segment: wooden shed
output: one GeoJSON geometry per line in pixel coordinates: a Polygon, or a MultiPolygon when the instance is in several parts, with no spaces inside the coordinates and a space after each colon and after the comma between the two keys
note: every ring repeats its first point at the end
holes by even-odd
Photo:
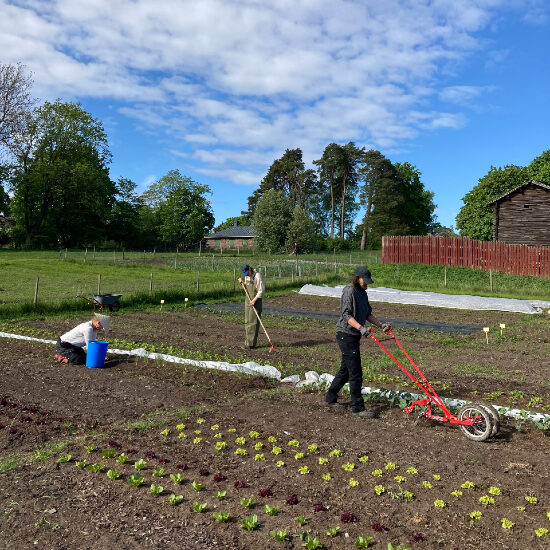
{"type": "Polygon", "coordinates": [[[494,221],[493,240],[514,244],[524,244],[534,246],[550,246],[550,186],[534,180],[529,181],[499,197],[490,203],[494,210],[494,221]]]}

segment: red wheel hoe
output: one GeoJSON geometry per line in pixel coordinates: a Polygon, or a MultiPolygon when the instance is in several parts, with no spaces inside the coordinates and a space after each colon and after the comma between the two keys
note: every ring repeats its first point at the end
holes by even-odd
{"type": "Polygon", "coordinates": [[[497,410],[488,403],[478,401],[465,404],[461,407],[456,415],[451,413],[445,403],[438,395],[427,379],[403,347],[390,329],[387,333],[387,337],[381,338],[376,338],[374,329],[370,328],[368,338],[374,341],[427,396],[414,401],[403,410],[406,414],[414,413],[416,406],[424,408],[417,417],[458,425],[466,437],[475,441],[483,441],[496,435],[500,428],[500,419],[497,410]],[[393,340],[408,360],[416,372],[417,377],[393,355],[382,342],[393,340]],[[431,407],[437,407],[441,412],[435,415],[431,407]]]}

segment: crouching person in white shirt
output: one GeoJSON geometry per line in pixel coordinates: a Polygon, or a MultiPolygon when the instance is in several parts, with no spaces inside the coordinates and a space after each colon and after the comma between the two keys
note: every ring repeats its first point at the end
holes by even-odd
{"type": "Polygon", "coordinates": [[[58,362],[82,365],[86,363],[86,353],[83,348],[87,346],[89,342],[97,340],[97,331],[100,330],[108,331],[110,324],[110,317],[102,314],[95,314],[91,321],[85,322],[80,324],[68,332],[60,336],[56,344],[56,353],[55,358],[58,362]]]}

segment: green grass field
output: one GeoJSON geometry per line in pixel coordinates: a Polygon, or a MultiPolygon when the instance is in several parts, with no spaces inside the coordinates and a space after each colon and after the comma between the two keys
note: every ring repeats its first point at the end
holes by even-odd
{"type": "Polygon", "coordinates": [[[89,310],[90,306],[82,299],[75,298],[81,295],[89,297],[98,292],[99,277],[101,277],[100,293],[123,293],[122,303],[127,307],[148,307],[159,304],[161,299],[165,300],[166,307],[185,303],[185,297],[191,302],[239,298],[242,292],[235,280],[240,274],[240,266],[245,263],[260,267],[270,293],[284,293],[308,283],[331,284],[345,284],[357,264],[367,265],[371,270],[376,286],[390,287],[405,290],[433,291],[454,294],[468,294],[526,299],[550,299],[550,279],[493,273],[491,292],[489,272],[461,267],[448,267],[446,287],[443,266],[429,266],[417,264],[381,265],[380,252],[374,251],[333,254],[304,255],[297,258],[282,255],[276,256],[230,252],[183,253],[167,252],[160,253],[97,251],[22,251],[0,250],[0,317],[4,319],[31,313],[89,310]],[[37,279],[39,279],[37,308],[33,307],[37,279]],[[153,291],[150,297],[151,273],[153,291]]]}

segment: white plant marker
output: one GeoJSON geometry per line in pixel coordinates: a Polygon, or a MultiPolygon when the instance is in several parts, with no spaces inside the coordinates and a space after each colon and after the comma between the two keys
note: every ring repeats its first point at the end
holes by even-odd
{"type": "Polygon", "coordinates": [[[186,298],[185,296],[184,303],[185,301],[184,305],[184,309],[186,309],[187,304],[188,300],[187,296],[186,298]]]}
{"type": "Polygon", "coordinates": [[[164,303],[165,302],[164,299],[161,299],[160,302],[160,311],[162,310],[162,306],[164,303]]]}
{"type": "Polygon", "coordinates": [[[489,343],[488,336],[488,335],[490,328],[488,327],[484,327],[483,330],[486,336],[487,345],[489,343]]]}
{"type": "Polygon", "coordinates": [[[503,333],[503,329],[507,328],[505,327],[507,326],[503,323],[500,323],[500,332],[502,337],[503,333]]]}

